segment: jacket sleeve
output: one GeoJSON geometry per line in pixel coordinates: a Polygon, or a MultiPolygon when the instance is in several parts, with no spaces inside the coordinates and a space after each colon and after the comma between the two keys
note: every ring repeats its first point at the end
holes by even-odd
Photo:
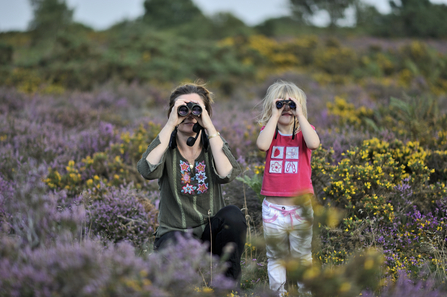
{"type": "Polygon", "coordinates": [[[230,162],[233,168],[227,176],[223,176],[219,175],[215,167],[214,160],[213,158],[212,160],[212,164],[213,172],[215,175],[218,181],[218,183],[223,184],[228,183],[235,179],[241,172],[241,170],[240,166],[238,162],[232,153],[230,148],[228,144],[225,139],[221,137],[224,143],[222,148],[225,155],[226,155],[230,162]]]}
{"type": "Polygon", "coordinates": [[[152,164],[147,161],[146,158],[151,151],[161,143],[158,136],[149,144],[147,150],[143,154],[141,159],[138,162],[137,167],[138,171],[144,178],[149,180],[158,179],[162,177],[165,164],[166,156],[168,148],[167,148],[158,164],[152,164]]]}

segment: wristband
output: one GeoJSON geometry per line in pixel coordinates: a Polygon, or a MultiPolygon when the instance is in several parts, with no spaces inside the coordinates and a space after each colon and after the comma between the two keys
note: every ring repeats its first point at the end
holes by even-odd
{"type": "Polygon", "coordinates": [[[209,134],[208,139],[210,139],[214,137],[220,136],[220,134],[218,131],[216,134],[210,135],[209,134]]]}

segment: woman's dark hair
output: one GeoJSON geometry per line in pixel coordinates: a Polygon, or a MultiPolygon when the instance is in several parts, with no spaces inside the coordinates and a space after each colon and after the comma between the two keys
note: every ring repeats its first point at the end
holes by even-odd
{"type": "Polygon", "coordinates": [[[177,98],[182,95],[192,94],[196,94],[200,96],[204,103],[205,107],[211,117],[212,113],[212,109],[211,104],[213,103],[212,94],[209,90],[205,88],[202,84],[189,83],[179,86],[171,92],[169,103],[168,118],[177,98]]]}

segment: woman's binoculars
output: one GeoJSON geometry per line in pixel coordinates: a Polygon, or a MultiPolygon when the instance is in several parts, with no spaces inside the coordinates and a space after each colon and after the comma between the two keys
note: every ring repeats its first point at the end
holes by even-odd
{"type": "Polygon", "coordinates": [[[276,103],[276,107],[277,109],[281,109],[285,104],[289,106],[289,108],[294,110],[296,109],[296,105],[295,102],[289,99],[290,100],[285,100],[277,101],[276,103]]]}
{"type": "Polygon", "coordinates": [[[192,102],[188,102],[186,105],[182,105],[178,107],[178,115],[182,117],[184,117],[188,115],[191,111],[191,114],[195,116],[199,116],[202,112],[202,109],[200,105],[192,102]]]}

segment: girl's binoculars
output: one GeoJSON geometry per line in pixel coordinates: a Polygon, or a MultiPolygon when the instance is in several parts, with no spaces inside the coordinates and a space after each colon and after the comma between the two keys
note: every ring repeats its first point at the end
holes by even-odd
{"type": "Polygon", "coordinates": [[[191,111],[191,114],[195,116],[199,116],[202,112],[202,109],[200,105],[192,102],[188,102],[186,105],[182,105],[178,107],[178,115],[182,117],[184,117],[188,115],[191,111]]]}
{"type": "Polygon", "coordinates": [[[289,99],[290,100],[285,100],[277,101],[276,104],[276,108],[279,109],[281,109],[286,103],[289,107],[289,108],[294,110],[296,109],[296,105],[295,102],[289,99]]]}

